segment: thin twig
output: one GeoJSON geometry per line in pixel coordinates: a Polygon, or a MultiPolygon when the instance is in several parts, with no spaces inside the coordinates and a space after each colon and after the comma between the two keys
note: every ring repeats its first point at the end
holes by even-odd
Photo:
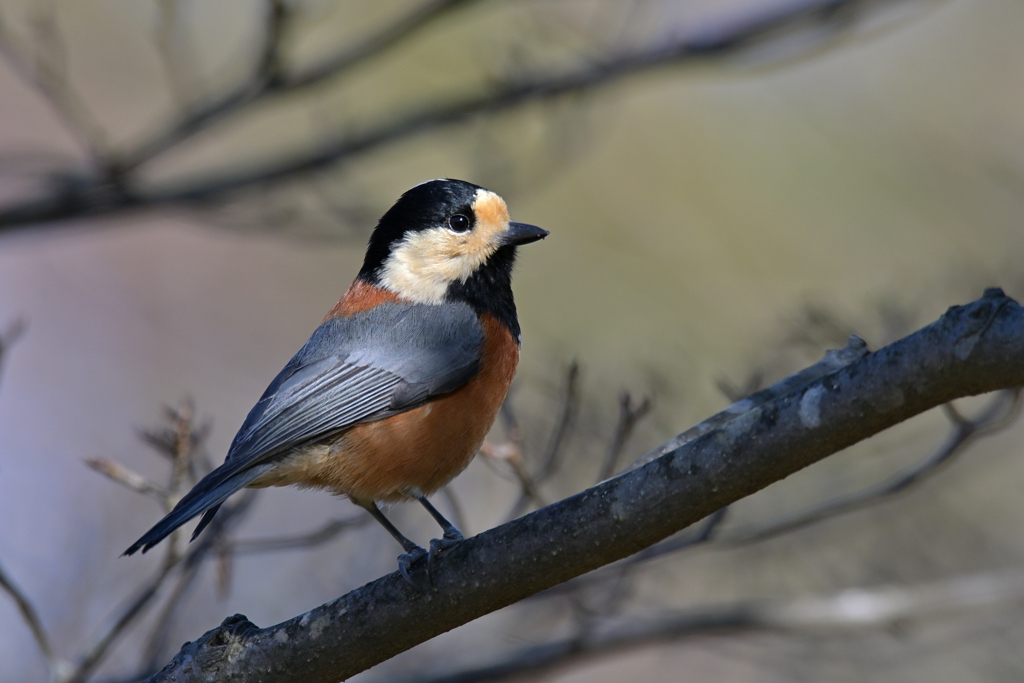
{"type": "Polygon", "coordinates": [[[866,343],[855,335],[851,335],[843,348],[826,351],[821,361],[775,383],[734,403],[727,408],[685,431],[674,438],[649,452],[634,462],[629,469],[635,469],[654,459],[726,424],[768,402],[801,390],[822,377],[863,358],[869,353],[866,343]]]}
{"type": "Polygon", "coordinates": [[[508,442],[502,443],[494,443],[486,440],[479,451],[485,458],[484,462],[488,464],[499,463],[505,466],[496,470],[502,477],[515,479],[519,485],[521,494],[527,496],[534,506],[541,507],[547,504],[544,498],[537,488],[526,467],[524,455],[525,446],[522,427],[515,412],[510,395],[504,401],[499,414],[504,424],[508,442]]]}
{"type": "Polygon", "coordinates": [[[176,611],[182,606],[184,596],[195,584],[195,580],[204,560],[208,559],[215,550],[219,554],[227,541],[225,537],[228,527],[238,520],[244,518],[256,497],[256,492],[250,489],[245,491],[226,509],[222,509],[211,523],[208,529],[188,555],[181,561],[182,569],[177,581],[157,619],[144,649],[146,663],[143,667],[148,670],[156,667],[171,630],[176,611]]]}
{"type": "Polygon", "coordinates": [[[27,328],[27,322],[23,319],[18,317],[15,321],[8,325],[7,329],[0,333],[0,372],[2,372],[6,358],[12,347],[24,333],[27,328]]]}
{"type": "MultiPolygon", "coordinates": [[[[147,143],[107,161],[105,170],[83,179],[75,168],[64,174],[77,180],[45,196],[13,203],[0,211],[0,227],[8,230],[44,222],[164,206],[208,202],[245,188],[273,183],[305,173],[314,172],[402,140],[478,117],[506,111],[534,102],[549,100],[587,91],[650,70],[736,54],[765,41],[776,39],[787,30],[806,30],[809,24],[835,24],[838,29],[850,28],[849,11],[864,5],[907,0],[794,0],[753,16],[701,28],[688,35],[672,35],[658,43],[615,54],[567,72],[543,72],[458,99],[415,105],[394,117],[352,132],[351,121],[308,150],[287,153],[260,163],[239,165],[222,172],[151,186],[128,182],[131,172],[208,126],[208,121],[224,117],[224,112],[241,110],[264,95],[249,81],[210,105],[198,108],[147,143]]],[[[470,0],[428,3],[423,11],[387,38],[379,40],[367,53],[373,56],[453,8],[465,6],[470,0]]],[[[370,57],[355,50],[356,64],[370,57]]],[[[296,76],[296,87],[306,81],[296,76]]],[[[350,62],[338,60],[346,69],[350,62]]],[[[339,73],[335,65],[329,75],[339,73]]]]}
{"type": "Polygon", "coordinates": [[[154,36],[154,42],[169,85],[172,96],[179,107],[184,108],[194,99],[195,87],[195,74],[188,61],[193,53],[190,44],[181,45],[187,38],[182,35],[180,29],[181,18],[179,12],[181,5],[180,0],[157,0],[156,5],[158,13],[154,36]]]}
{"type": "Polygon", "coordinates": [[[280,79],[283,67],[283,44],[292,15],[292,11],[286,0],[267,0],[266,5],[267,18],[264,41],[256,71],[255,79],[266,84],[265,88],[271,88],[273,83],[280,79]]]}
{"type": "Polygon", "coordinates": [[[155,498],[162,503],[167,499],[168,491],[151,482],[142,475],[127,467],[109,459],[100,457],[85,458],[85,464],[95,471],[132,490],[155,498]]]}
{"type": "Polygon", "coordinates": [[[575,419],[578,409],[578,394],[579,364],[574,360],[566,371],[565,392],[560,411],[537,473],[528,477],[519,476],[523,487],[520,495],[507,515],[509,519],[514,518],[521,514],[531,500],[540,500],[535,489],[556,471],[560,454],[567,434],[575,419]]]}
{"type": "Polygon", "coordinates": [[[131,171],[184,142],[217,123],[265,99],[294,93],[319,84],[371,59],[378,56],[452,10],[471,4],[478,0],[431,0],[420,5],[356,45],[347,47],[298,73],[288,74],[280,56],[280,43],[285,23],[277,6],[286,7],[285,2],[274,2],[268,13],[269,17],[261,64],[252,77],[229,92],[193,109],[185,116],[120,158],[118,167],[125,172],[131,171]],[[273,65],[273,69],[268,72],[267,65],[273,65]]]}
{"type": "MultiPolygon", "coordinates": [[[[157,430],[144,430],[139,433],[141,439],[172,462],[167,487],[157,486],[129,468],[104,458],[87,459],[86,463],[93,469],[128,488],[157,498],[165,510],[170,510],[181,496],[183,488],[194,483],[194,461],[202,452],[202,444],[208,433],[208,424],[196,428],[194,406],[187,400],[179,407],[165,407],[165,416],[170,426],[157,430]]],[[[186,553],[182,551],[180,530],[174,532],[168,542],[166,553],[156,573],[128,599],[117,615],[93,640],[83,652],[67,679],[73,683],[85,681],[118,639],[151,605],[172,572],[184,562],[183,574],[189,574],[234,519],[240,518],[251,504],[252,495],[243,495],[233,504],[225,507],[215,519],[203,541],[186,553]]],[[[172,598],[177,601],[192,582],[188,580],[179,581],[172,598]]],[[[165,608],[163,616],[168,619],[172,609],[165,608]]]]}
{"type": "Polygon", "coordinates": [[[709,516],[698,525],[696,531],[689,535],[669,539],[659,544],[650,547],[628,558],[623,562],[627,565],[636,565],[666,554],[672,553],[711,542],[715,539],[716,532],[728,516],[729,507],[724,507],[709,516]]]}
{"type": "Polygon", "coordinates": [[[522,454],[521,443],[510,441],[503,443],[495,443],[485,440],[480,449],[480,453],[488,465],[501,476],[507,479],[513,479],[520,485],[520,495],[526,496],[531,503],[539,507],[546,505],[543,495],[539,492],[531,475],[527,470],[522,454]],[[492,467],[498,463],[500,467],[492,467]]]}
{"type": "Polygon", "coordinates": [[[149,671],[157,668],[161,658],[174,621],[174,614],[183,602],[184,596],[193,585],[200,566],[197,562],[182,570],[174,586],[154,620],[154,626],[145,645],[142,649],[144,665],[143,669],[149,671]]]}
{"type": "Polygon", "coordinates": [[[1023,406],[1022,387],[999,391],[975,419],[964,418],[951,403],[942,406],[954,426],[944,445],[921,461],[877,485],[849,495],[835,498],[792,515],[788,515],[759,526],[718,534],[717,529],[725,519],[726,507],[708,517],[695,534],[670,538],[646,549],[618,563],[601,569],[548,592],[554,595],[581,586],[620,577],[624,568],[706,544],[729,547],[758,543],[847,513],[856,511],[900,494],[930,478],[956,457],[964,453],[976,439],[992,435],[1010,426],[1019,416],[1023,406]]]}
{"type": "Polygon", "coordinates": [[[550,477],[556,470],[559,463],[559,458],[567,435],[574,422],[579,406],[579,364],[574,360],[569,366],[566,372],[565,387],[565,393],[561,409],[543,456],[541,464],[534,478],[537,483],[541,483],[550,477]]]}
{"type": "Polygon", "coordinates": [[[266,538],[229,540],[224,542],[224,549],[231,554],[238,555],[273,552],[301,548],[307,548],[321,545],[352,529],[357,528],[368,522],[371,518],[363,514],[351,518],[329,520],[320,528],[306,534],[266,538]]]}
{"type": "Polygon", "coordinates": [[[38,647],[46,660],[51,680],[56,681],[66,680],[68,673],[72,668],[70,663],[59,656],[54,649],[37,611],[29,598],[8,575],[0,564],[0,586],[15,602],[23,619],[29,628],[38,647]]]}
{"type": "Polygon", "coordinates": [[[683,532],[660,543],[649,547],[621,561],[554,587],[540,594],[531,597],[531,599],[544,599],[564,595],[572,595],[591,585],[611,583],[610,593],[619,592],[635,568],[653,559],[710,543],[728,515],[729,506],[720,509],[699,522],[693,532],[687,533],[683,532]]]}
{"type": "Polygon", "coordinates": [[[942,407],[950,418],[953,428],[944,445],[931,455],[885,481],[861,491],[832,499],[811,508],[763,525],[733,531],[718,538],[718,544],[737,545],[760,542],[836,516],[857,510],[895,496],[923,482],[964,452],[975,439],[993,434],[1010,426],[1021,413],[1021,387],[998,392],[977,418],[969,420],[960,416],[951,403],[942,407]]]}
{"type": "MultiPolygon", "coordinates": [[[[66,52],[54,13],[57,9],[52,2],[37,5],[32,18],[32,24],[37,40],[34,50],[22,44],[0,16],[0,54],[20,77],[38,90],[90,158],[96,173],[104,170],[107,153],[106,134],[77,94],[67,78],[66,52]]],[[[78,176],[78,169],[67,169],[66,177],[78,176]]]]}
{"type": "Polygon", "coordinates": [[[391,680],[424,683],[462,683],[524,679],[554,668],[568,665],[581,659],[607,655],[660,642],[674,642],[690,637],[758,631],[819,633],[823,630],[842,631],[885,628],[927,619],[958,617],[966,610],[1007,608],[1024,601],[1024,572],[1019,570],[998,574],[980,574],[941,580],[909,587],[902,586],[850,589],[831,595],[771,600],[748,600],[718,605],[672,610],[650,619],[611,620],[599,626],[593,625],[573,636],[522,650],[500,661],[475,668],[429,676],[420,672],[412,677],[391,680]]]}
{"type": "Polygon", "coordinates": [[[619,398],[619,417],[615,432],[597,479],[598,482],[605,480],[616,471],[620,457],[625,446],[639,421],[643,419],[651,410],[652,404],[648,397],[644,397],[640,404],[634,408],[632,398],[628,392],[623,392],[619,398]]]}
{"type": "Polygon", "coordinates": [[[230,505],[225,505],[211,523],[207,531],[193,549],[182,558],[168,552],[167,558],[155,575],[141,587],[119,612],[117,617],[97,636],[79,659],[74,677],[70,678],[69,683],[81,683],[87,679],[118,638],[141,614],[157,595],[169,574],[180,564],[184,567],[184,572],[192,571],[214,546],[221,534],[225,533],[229,526],[244,517],[255,498],[253,491],[247,491],[230,505]]]}

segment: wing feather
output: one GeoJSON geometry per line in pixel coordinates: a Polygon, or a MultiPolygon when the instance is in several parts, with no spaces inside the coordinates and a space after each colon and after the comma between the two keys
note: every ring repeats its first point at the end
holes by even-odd
{"type": "Polygon", "coordinates": [[[296,448],[340,432],[356,424],[402,412],[464,385],[478,371],[484,338],[477,315],[466,303],[431,305],[387,303],[353,316],[326,320],[272,382],[247,417],[233,441],[224,463],[196,484],[175,508],[125,553],[148,549],[190,518],[208,511],[204,524],[227,497],[272,469],[275,462],[296,448]]]}

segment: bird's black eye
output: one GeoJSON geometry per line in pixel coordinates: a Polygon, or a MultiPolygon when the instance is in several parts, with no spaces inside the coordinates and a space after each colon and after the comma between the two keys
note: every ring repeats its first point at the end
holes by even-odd
{"type": "Polygon", "coordinates": [[[470,228],[470,219],[466,216],[461,214],[457,214],[449,218],[448,224],[449,228],[456,232],[464,232],[470,228]]]}

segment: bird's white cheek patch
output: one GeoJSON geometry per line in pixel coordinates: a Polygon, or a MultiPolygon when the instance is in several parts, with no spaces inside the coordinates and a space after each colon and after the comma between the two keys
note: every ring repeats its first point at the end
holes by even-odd
{"type": "Polygon", "coordinates": [[[480,189],[473,203],[473,212],[476,218],[474,227],[467,232],[457,233],[445,228],[436,228],[407,234],[403,240],[394,246],[381,271],[381,282],[384,287],[404,298],[418,303],[435,304],[442,302],[449,286],[454,282],[467,280],[497,250],[501,237],[508,229],[509,216],[504,201],[495,193],[480,189]]]}
{"type": "Polygon", "coordinates": [[[404,298],[419,303],[435,304],[442,302],[449,285],[456,281],[465,281],[478,268],[482,265],[494,250],[483,245],[474,244],[472,233],[454,233],[446,229],[440,228],[409,234],[393,248],[381,271],[381,282],[384,287],[404,298]]]}

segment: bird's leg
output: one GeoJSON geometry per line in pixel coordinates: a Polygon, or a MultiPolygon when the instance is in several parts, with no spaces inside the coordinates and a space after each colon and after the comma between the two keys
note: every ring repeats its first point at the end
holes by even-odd
{"type": "Polygon", "coordinates": [[[404,579],[415,588],[422,589],[412,578],[410,572],[412,565],[427,556],[428,562],[428,581],[429,579],[429,562],[430,554],[424,549],[406,537],[387,519],[373,501],[366,503],[358,502],[358,504],[369,512],[373,518],[379,522],[401,545],[406,553],[398,557],[399,570],[404,579]]]}
{"type": "Polygon", "coordinates": [[[416,490],[410,492],[426,509],[443,530],[442,539],[431,539],[427,562],[428,581],[430,579],[431,569],[434,558],[447,549],[464,539],[463,534],[432,505],[421,491],[416,490]]]}

